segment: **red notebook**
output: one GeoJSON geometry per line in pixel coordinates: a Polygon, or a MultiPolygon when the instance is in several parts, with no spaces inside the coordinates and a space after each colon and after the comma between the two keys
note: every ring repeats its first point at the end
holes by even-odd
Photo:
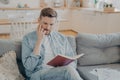
{"type": "Polygon", "coordinates": [[[68,65],[70,63],[83,56],[84,54],[83,53],[78,55],[77,55],[73,57],[71,57],[65,56],[60,54],[58,55],[46,64],[49,65],[50,65],[55,67],[68,65]]]}

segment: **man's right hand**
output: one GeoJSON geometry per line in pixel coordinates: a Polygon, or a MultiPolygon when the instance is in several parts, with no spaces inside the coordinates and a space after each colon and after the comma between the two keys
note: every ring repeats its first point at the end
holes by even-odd
{"type": "Polygon", "coordinates": [[[45,34],[46,32],[41,24],[39,24],[37,30],[37,40],[35,46],[34,51],[33,51],[35,55],[40,55],[40,47],[42,40],[45,36],[45,34]]]}
{"type": "Polygon", "coordinates": [[[40,24],[39,23],[37,30],[37,36],[38,40],[37,38],[38,41],[43,39],[45,36],[46,31],[44,31],[43,26],[40,24]]]}

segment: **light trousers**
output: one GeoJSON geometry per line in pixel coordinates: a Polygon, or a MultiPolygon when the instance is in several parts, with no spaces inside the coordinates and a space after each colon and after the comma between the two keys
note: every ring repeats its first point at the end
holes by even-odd
{"type": "Polygon", "coordinates": [[[83,80],[80,76],[75,68],[68,66],[64,66],[62,67],[58,67],[49,69],[45,69],[37,71],[38,72],[33,73],[30,79],[31,80],[83,80]]]}

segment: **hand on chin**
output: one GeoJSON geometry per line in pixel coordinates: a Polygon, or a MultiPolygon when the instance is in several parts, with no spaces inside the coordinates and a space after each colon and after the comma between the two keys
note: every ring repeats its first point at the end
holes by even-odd
{"type": "Polygon", "coordinates": [[[49,30],[45,30],[45,35],[49,35],[50,33],[50,31],[49,30]]]}

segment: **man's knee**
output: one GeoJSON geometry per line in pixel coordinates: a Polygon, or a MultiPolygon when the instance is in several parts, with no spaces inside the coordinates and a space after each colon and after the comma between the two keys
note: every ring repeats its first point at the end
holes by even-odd
{"type": "Polygon", "coordinates": [[[65,66],[64,68],[66,72],[71,73],[77,72],[76,71],[76,69],[70,66],[65,66]]]}
{"type": "Polygon", "coordinates": [[[65,68],[65,79],[68,80],[83,80],[80,76],[75,68],[70,66],[63,67],[65,68]]]}

